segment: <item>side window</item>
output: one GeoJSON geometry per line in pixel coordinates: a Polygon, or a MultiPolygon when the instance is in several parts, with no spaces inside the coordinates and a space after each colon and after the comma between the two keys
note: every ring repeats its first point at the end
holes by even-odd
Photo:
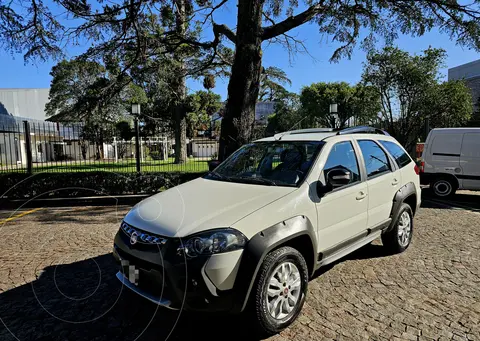
{"type": "Polygon", "coordinates": [[[412,161],[410,157],[400,146],[393,142],[389,141],[379,141],[383,146],[391,155],[395,160],[400,169],[407,165],[412,161]]]}
{"type": "Polygon", "coordinates": [[[348,170],[351,175],[351,179],[349,184],[354,183],[360,181],[360,175],[359,168],[355,152],[352,143],[348,141],[343,141],[345,142],[340,142],[334,145],[331,150],[324,167],[324,174],[326,179],[327,173],[333,169],[341,169],[348,170]]]}
{"type": "Polygon", "coordinates": [[[384,173],[390,172],[391,170],[387,155],[378,144],[373,141],[369,140],[359,140],[358,143],[362,152],[364,160],[367,173],[367,179],[384,173]]]}

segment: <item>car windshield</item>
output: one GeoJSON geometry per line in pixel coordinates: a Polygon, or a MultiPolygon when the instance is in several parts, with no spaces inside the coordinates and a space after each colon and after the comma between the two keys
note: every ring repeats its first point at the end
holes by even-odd
{"type": "Polygon", "coordinates": [[[257,142],[245,145],[230,156],[213,171],[208,173],[204,178],[222,181],[241,182],[262,185],[293,186],[298,186],[302,181],[308,172],[317,155],[324,143],[320,141],[273,141],[271,142],[257,142]]]}

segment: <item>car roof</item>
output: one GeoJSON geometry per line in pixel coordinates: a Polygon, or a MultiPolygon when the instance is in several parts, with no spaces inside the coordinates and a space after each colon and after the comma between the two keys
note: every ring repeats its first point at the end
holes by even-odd
{"type": "Polygon", "coordinates": [[[386,137],[384,139],[396,141],[388,133],[376,128],[365,126],[358,127],[353,127],[340,130],[334,130],[330,128],[316,128],[296,130],[279,133],[272,136],[256,140],[255,142],[291,141],[321,141],[335,136],[342,137],[353,134],[358,138],[369,138],[386,137]]]}
{"type": "Polygon", "coordinates": [[[459,128],[435,128],[431,130],[431,132],[446,133],[453,133],[472,132],[476,132],[480,131],[480,128],[478,127],[461,127],[459,128]]]}

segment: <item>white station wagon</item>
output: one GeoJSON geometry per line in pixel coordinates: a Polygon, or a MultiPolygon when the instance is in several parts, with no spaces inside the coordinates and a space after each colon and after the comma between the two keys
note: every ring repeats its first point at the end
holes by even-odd
{"type": "Polygon", "coordinates": [[[358,127],[337,131],[326,129],[312,129],[292,131],[265,138],[243,146],[205,176],[152,196],[139,203],[126,215],[114,240],[114,255],[120,265],[117,277],[124,285],[142,297],[167,308],[211,312],[247,313],[262,334],[274,334],[291,324],[298,316],[305,301],[309,279],[316,270],[381,237],[384,246],[392,253],[399,253],[408,248],[412,238],[414,216],[420,205],[419,169],[398,142],[383,131],[368,127],[358,127]]]}

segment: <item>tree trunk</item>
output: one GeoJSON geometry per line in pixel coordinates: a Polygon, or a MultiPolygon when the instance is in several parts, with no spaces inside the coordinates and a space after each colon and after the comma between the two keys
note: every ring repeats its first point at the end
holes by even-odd
{"type": "Polygon", "coordinates": [[[252,135],[255,116],[255,107],[259,92],[260,86],[261,65],[262,53],[261,48],[262,40],[261,35],[262,11],[264,0],[243,0],[238,2],[238,11],[236,41],[236,51],[230,79],[228,87],[228,96],[225,114],[222,120],[219,153],[219,159],[222,161],[242,145],[250,141],[252,135]]]}
{"type": "MultiPolygon", "coordinates": [[[[175,108],[175,164],[185,163],[187,160],[186,135],[187,126],[186,121],[186,116],[184,104],[186,93],[186,89],[185,70],[184,59],[180,52],[174,53],[174,58],[179,65],[178,69],[178,78],[173,87],[177,95],[177,102],[175,108]]],[[[177,9],[176,14],[176,32],[179,37],[184,37],[186,29],[186,11],[185,0],[176,0],[177,9]]]]}

